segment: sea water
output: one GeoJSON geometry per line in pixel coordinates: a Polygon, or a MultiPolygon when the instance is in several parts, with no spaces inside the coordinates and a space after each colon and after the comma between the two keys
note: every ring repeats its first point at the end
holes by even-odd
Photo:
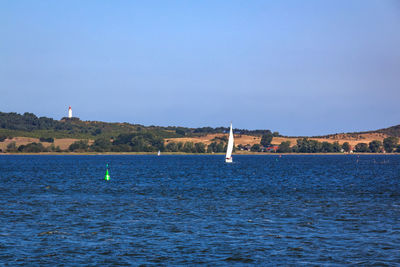
{"type": "Polygon", "coordinates": [[[340,265],[355,264],[364,265],[400,265],[400,156],[380,155],[332,155],[234,156],[233,164],[226,164],[223,156],[96,156],[44,156],[2,155],[0,159],[0,263],[4,265],[99,265],[212,265],[340,265]],[[110,181],[104,181],[106,163],[109,163],[110,181]]]}

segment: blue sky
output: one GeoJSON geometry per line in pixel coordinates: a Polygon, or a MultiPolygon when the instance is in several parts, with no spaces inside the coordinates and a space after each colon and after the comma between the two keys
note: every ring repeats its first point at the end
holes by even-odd
{"type": "Polygon", "coordinates": [[[345,0],[327,1],[0,1],[0,112],[29,112],[58,119],[66,115],[69,104],[73,107],[74,115],[84,120],[94,120],[138,123],[146,125],[175,125],[191,127],[214,126],[228,126],[231,120],[236,128],[269,129],[288,135],[311,135],[375,129],[400,124],[400,2],[395,0],[345,0]]]}

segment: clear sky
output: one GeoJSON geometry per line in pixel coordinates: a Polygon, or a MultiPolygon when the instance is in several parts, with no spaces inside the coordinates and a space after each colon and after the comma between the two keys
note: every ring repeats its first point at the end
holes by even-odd
{"type": "Polygon", "coordinates": [[[0,112],[29,112],[58,119],[67,115],[68,105],[72,106],[74,115],[84,120],[140,123],[146,125],[201,127],[206,126],[228,126],[231,120],[236,128],[269,129],[288,135],[311,135],[375,129],[400,124],[400,0],[268,1],[67,1],[4,1],[0,2],[0,112]]]}

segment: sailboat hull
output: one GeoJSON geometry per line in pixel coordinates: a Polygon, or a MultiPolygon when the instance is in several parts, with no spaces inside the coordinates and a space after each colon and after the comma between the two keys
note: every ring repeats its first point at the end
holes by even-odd
{"type": "Polygon", "coordinates": [[[233,161],[232,157],[230,158],[226,158],[225,161],[227,163],[232,163],[233,161]]]}

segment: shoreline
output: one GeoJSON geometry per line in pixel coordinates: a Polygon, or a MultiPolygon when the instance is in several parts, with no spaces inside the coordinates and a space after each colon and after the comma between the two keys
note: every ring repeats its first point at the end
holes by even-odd
{"type": "MultiPolygon", "coordinates": [[[[133,155],[131,156],[140,155],[150,155],[157,156],[157,152],[41,152],[37,153],[0,153],[0,157],[2,155],[47,155],[51,156],[56,155],[86,155],[90,156],[97,155],[133,155]]],[[[341,155],[345,156],[352,155],[378,155],[382,156],[387,155],[400,155],[400,152],[390,153],[350,153],[352,154],[346,153],[271,153],[251,152],[246,153],[241,153],[233,154],[233,156],[251,155],[262,156],[300,155],[341,155]]],[[[224,153],[195,153],[173,152],[163,152],[160,156],[177,155],[188,155],[221,156],[226,154],[224,153]]]]}

